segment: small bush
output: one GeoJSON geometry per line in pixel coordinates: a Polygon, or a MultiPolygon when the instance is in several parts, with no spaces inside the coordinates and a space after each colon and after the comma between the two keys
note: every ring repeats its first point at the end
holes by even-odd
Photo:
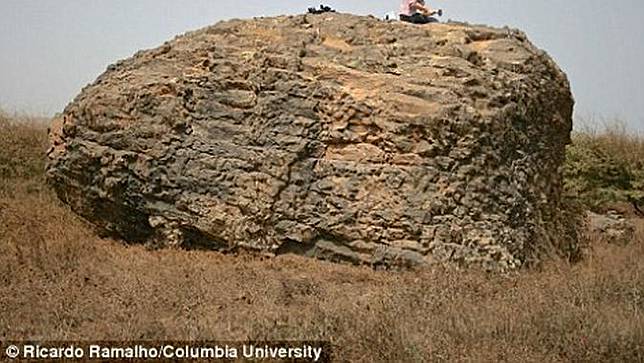
{"type": "Polygon", "coordinates": [[[564,170],[565,176],[565,190],[567,195],[578,200],[589,208],[600,212],[611,204],[620,203],[628,203],[637,206],[644,206],[644,138],[637,135],[631,135],[618,123],[600,132],[588,129],[573,135],[573,143],[567,149],[567,159],[564,170]]]}

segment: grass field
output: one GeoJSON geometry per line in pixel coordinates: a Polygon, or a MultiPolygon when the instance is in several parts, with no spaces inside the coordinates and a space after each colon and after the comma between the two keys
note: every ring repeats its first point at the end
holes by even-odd
{"type": "MultiPolygon", "coordinates": [[[[250,256],[226,256],[213,252],[150,251],[138,246],[125,247],[117,241],[98,238],[87,224],[64,207],[46,187],[43,174],[46,131],[44,120],[0,117],[0,340],[15,339],[71,340],[76,339],[219,339],[228,340],[301,339],[328,340],[334,345],[334,355],[338,360],[411,362],[428,360],[539,362],[580,361],[613,362],[644,361],[644,221],[637,220],[636,238],[628,245],[609,245],[596,236],[589,236],[585,260],[574,265],[561,261],[549,261],[539,269],[502,275],[440,267],[401,272],[374,271],[367,268],[338,265],[291,256],[267,259],[250,256]]],[[[644,153],[643,141],[620,134],[609,136],[582,134],[606,148],[609,156],[620,158],[644,153]],[[624,154],[612,153],[610,144],[624,149],[624,154]]],[[[619,187],[633,195],[638,187],[631,181],[630,186],[623,184],[619,187]]],[[[633,170],[644,157],[625,161],[633,170]]],[[[577,193],[593,193],[591,184],[577,193]]]]}

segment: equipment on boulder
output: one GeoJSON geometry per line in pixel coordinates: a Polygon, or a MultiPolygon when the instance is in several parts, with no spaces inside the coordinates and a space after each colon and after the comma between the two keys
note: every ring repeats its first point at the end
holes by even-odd
{"type": "Polygon", "coordinates": [[[419,25],[431,23],[435,23],[439,22],[439,20],[430,15],[426,15],[419,13],[414,13],[413,15],[409,16],[402,14],[400,15],[400,19],[401,21],[419,25]]]}
{"type": "MultiPolygon", "coordinates": [[[[384,15],[383,19],[387,21],[392,20],[399,20],[396,18],[398,18],[395,14],[395,12],[391,12],[384,15]]],[[[430,17],[436,16],[441,17],[443,16],[443,11],[442,9],[438,9],[438,10],[431,12],[429,16],[430,17]]],[[[402,16],[401,14],[401,18],[403,18],[406,16],[402,16]]],[[[411,17],[406,17],[409,18],[411,17]]]]}
{"type": "MultiPolygon", "coordinates": [[[[407,15],[403,13],[400,14],[400,20],[404,22],[408,22],[414,24],[419,24],[419,25],[438,22],[440,21],[433,16],[443,17],[443,10],[441,9],[429,12],[427,8],[423,8],[422,11],[417,11],[411,14],[412,15],[407,15]]],[[[424,0],[422,4],[424,7],[424,0]]]]}
{"type": "Polygon", "coordinates": [[[313,8],[308,8],[308,13],[311,14],[321,14],[331,12],[335,12],[337,11],[328,6],[322,5],[321,4],[319,9],[313,8]]]}

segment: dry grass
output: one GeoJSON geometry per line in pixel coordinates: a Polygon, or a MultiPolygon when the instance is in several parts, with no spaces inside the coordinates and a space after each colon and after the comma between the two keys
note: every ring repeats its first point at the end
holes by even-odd
{"type": "Polygon", "coordinates": [[[61,205],[42,183],[44,128],[35,124],[22,125],[0,120],[0,160],[10,166],[0,175],[0,339],[112,339],[214,339],[237,340],[260,339],[319,339],[332,341],[337,359],[351,361],[503,361],[524,362],[593,361],[644,361],[644,223],[639,221],[637,238],[629,246],[615,246],[592,240],[593,249],[583,262],[573,265],[559,261],[548,263],[540,270],[504,275],[440,268],[402,272],[375,271],[293,257],[264,259],[248,256],[226,256],[209,252],[148,251],[140,247],[126,247],[114,241],[98,239],[86,224],[61,205]]]}
{"type": "Polygon", "coordinates": [[[6,186],[6,183],[12,183],[17,179],[23,182],[29,182],[38,181],[43,175],[43,171],[45,163],[44,153],[46,145],[46,124],[47,120],[25,116],[11,118],[5,114],[0,109],[0,177],[1,187],[6,186]]]}
{"type": "Polygon", "coordinates": [[[608,121],[604,121],[599,125],[596,123],[592,124],[584,120],[580,121],[583,125],[580,131],[576,132],[573,136],[576,142],[587,144],[593,144],[606,151],[610,151],[611,154],[615,159],[623,161],[628,164],[644,166],[644,135],[635,134],[628,130],[626,124],[618,120],[608,121]]]}

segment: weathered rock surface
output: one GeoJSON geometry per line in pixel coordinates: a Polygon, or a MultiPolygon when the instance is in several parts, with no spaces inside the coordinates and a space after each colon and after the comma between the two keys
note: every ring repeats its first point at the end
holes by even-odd
{"type": "Polygon", "coordinates": [[[294,252],[322,258],[372,264],[412,264],[439,261],[481,265],[494,269],[515,268],[538,260],[548,251],[574,251],[574,239],[563,236],[560,218],[561,168],[570,134],[573,102],[567,79],[553,61],[517,31],[459,24],[413,25],[341,14],[227,21],[186,35],[113,65],[70,104],[52,126],[48,175],[60,198],[101,229],[130,241],[226,250],[245,248],[278,253],[294,252]]]}

